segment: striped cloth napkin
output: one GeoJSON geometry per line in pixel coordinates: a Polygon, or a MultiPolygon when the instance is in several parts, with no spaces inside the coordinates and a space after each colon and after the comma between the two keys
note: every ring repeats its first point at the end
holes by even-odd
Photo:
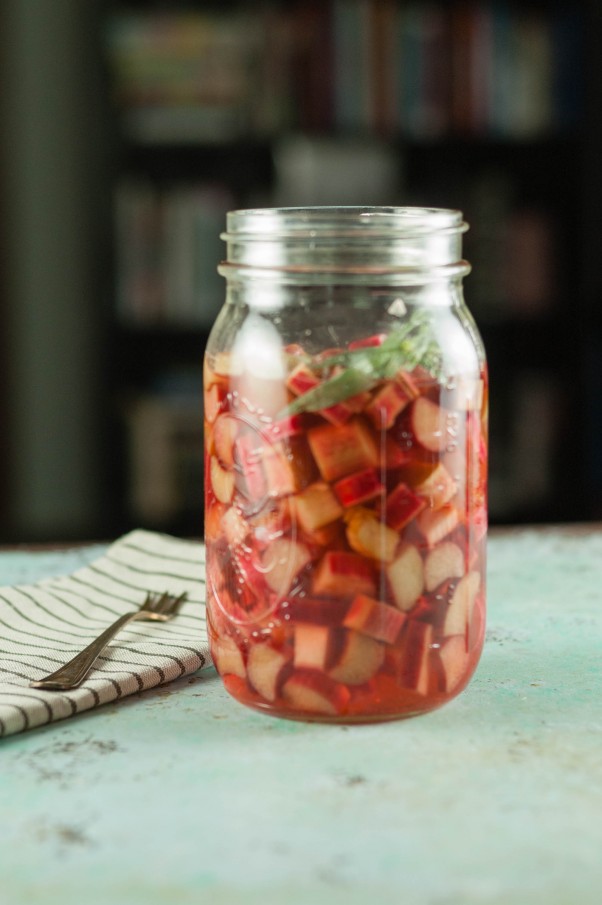
{"type": "Polygon", "coordinates": [[[179,678],[210,664],[205,616],[205,553],[203,544],[137,529],[116,541],[98,559],[67,576],[44,579],[32,584],[0,588],[0,737],[37,727],[179,678]],[[73,657],[119,616],[140,607],[148,591],[188,593],[175,618],[166,623],[134,622],[123,629],[107,647],[83,684],[70,692],[29,689],[29,680],[42,678],[73,657]]]}

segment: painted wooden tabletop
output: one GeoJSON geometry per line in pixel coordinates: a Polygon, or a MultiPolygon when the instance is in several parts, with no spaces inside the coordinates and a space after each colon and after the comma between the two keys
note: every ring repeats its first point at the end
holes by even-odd
{"type": "MultiPolygon", "coordinates": [[[[212,670],[0,743],[0,902],[4,905],[144,905],[209,902],[213,905],[333,905],[371,902],[400,905],[587,905],[602,902],[602,531],[570,532],[525,530],[492,537],[489,560],[489,618],[486,647],[476,677],[461,697],[438,712],[406,721],[367,726],[330,726],[281,721],[247,710],[229,698],[212,670]]],[[[69,571],[98,554],[99,546],[69,552],[0,552],[0,584],[20,582],[69,571]]]]}

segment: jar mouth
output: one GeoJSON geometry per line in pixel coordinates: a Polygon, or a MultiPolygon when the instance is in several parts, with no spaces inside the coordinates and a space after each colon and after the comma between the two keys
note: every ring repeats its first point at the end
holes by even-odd
{"type": "Polygon", "coordinates": [[[300,274],[314,271],[324,274],[399,274],[455,266],[466,272],[467,264],[461,259],[462,235],[468,228],[460,210],[431,207],[316,207],[246,209],[232,211],[227,214],[227,230],[220,236],[227,242],[227,258],[219,271],[232,277],[233,269],[242,268],[260,271],[274,271],[300,274]]]}
{"type": "Polygon", "coordinates": [[[243,238],[247,241],[260,241],[269,238],[327,238],[398,237],[408,238],[445,232],[462,233],[468,229],[460,210],[431,207],[396,207],[317,206],[305,207],[243,209],[229,212],[227,216],[227,230],[221,236],[225,241],[243,238]]]}

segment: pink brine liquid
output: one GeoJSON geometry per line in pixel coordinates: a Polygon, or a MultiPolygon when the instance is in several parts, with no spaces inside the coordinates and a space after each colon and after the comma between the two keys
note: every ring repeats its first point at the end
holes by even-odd
{"type": "MultiPolygon", "coordinates": [[[[227,353],[205,358],[205,382],[207,611],[212,657],[229,692],[243,704],[283,717],[348,722],[390,719],[432,710],[458,694],[467,685],[481,654],[485,627],[486,441],[487,375],[457,375],[441,380],[422,366],[397,371],[394,376],[317,411],[286,411],[295,402],[338,371],[325,369],[325,360],[345,350],[327,350],[312,358],[298,345],[283,351],[285,378],[275,380],[238,370],[227,353]]],[[[347,347],[376,346],[384,337],[370,336],[347,347]]]]}

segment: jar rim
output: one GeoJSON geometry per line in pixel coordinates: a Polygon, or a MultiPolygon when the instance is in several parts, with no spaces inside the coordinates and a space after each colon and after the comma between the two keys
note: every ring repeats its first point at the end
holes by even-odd
{"type": "Polygon", "coordinates": [[[270,271],[284,279],[285,272],[294,281],[306,279],[309,274],[330,278],[343,275],[353,281],[363,281],[369,276],[394,274],[396,280],[450,278],[449,264],[466,272],[466,263],[462,259],[462,234],[467,228],[460,210],[431,207],[317,206],[282,208],[254,208],[230,211],[227,217],[227,231],[221,235],[227,244],[227,257],[219,272],[231,278],[237,273],[245,279],[263,275],[270,271]]]}
{"type": "Polygon", "coordinates": [[[220,237],[226,241],[262,241],[279,239],[299,239],[318,238],[371,240],[378,237],[391,239],[462,233],[469,229],[460,210],[449,208],[410,206],[314,206],[310,207],[287,207],[253,208],[230,211],[227,216],[227,229],[220,237]]]}

